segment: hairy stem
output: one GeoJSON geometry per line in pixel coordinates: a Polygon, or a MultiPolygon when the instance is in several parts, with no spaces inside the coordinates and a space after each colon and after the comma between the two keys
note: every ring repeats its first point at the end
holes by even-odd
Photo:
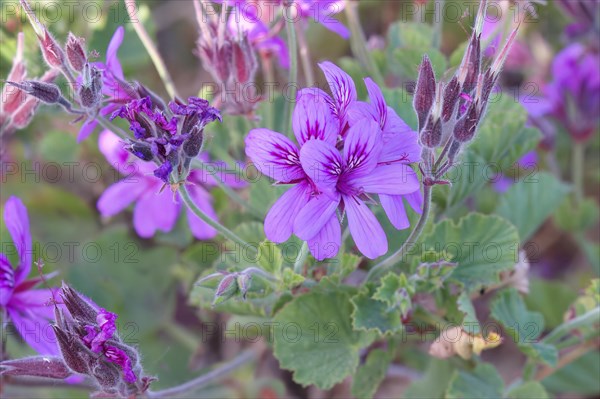
{"type": "Polygon", "coordinates": [[[114,133],[122,139],[127,141],[130,137],[127,133],[127,132],[122,129],[114,124],[103,117],[97,115],[96,119],[98,122],[103,128],[108,130],[114,133]]]}
{"type": "Polygon", "coordinates": [[[402,246],[389,257],[375,265],[368,273],[365,280],[365,283],[373,279],[376,275],[397,263],[404,255],[409,246],[414,244],[421,234],[428,220],[431,206],[431,198],[432,186],[425,185],[424,188],[424,205],[422,214],[416,226],[402,246]]]}
{"type": "Polygon", "coordinates": [[[293,269],[295,273],[299,274],[303,274],[303,267],[305,263],[308,256],[308,242],[304,241],[302,246],[295,261],[293,269]]]}
{"type": "Polygon", "coordinates": [[[365,35],[360,22],[357,9],[358,5],[358,1],[347,1],[345,9],[351,33],[350,42],[353,51],[361,63],[367,70],[374,80],[380,85],[384,84],[384,79],[373,58],[367,47],[365,35]]]}
{"type": "Polygon", "coordinates": [[[572,330],[598,321],[598,319],[600,316],[600,307],[597,307],[584,314],[567,322],[562,324],[549,333],[543,340],[544,343],[553,343],[557,341],[565,335],[572,330]]]}
{"type": "Polygon", "coordinates": [[[175,86],[166,66],[161,56],[143,25],[136,15],[138,8],[135,0],[124,0],[126,8],[133,26],[139,38],[142,42],[152,61],[167,91],[171,98],[175,98],[177,94],[175,86]]]}
{"type": "Polygon", "coordinates": [[[257,354],[254,350],[250,349],[243,352],[234,359],[211,371],[203,375],[178,386],[159,391],[148,391],[147,394],[148,398],[154,399],[159,398],[170,398],[185,394],[199,389],[229,374],[238,368],[254,360],[257,354]]]}
{"type": "Polygon", "coordinates": [[[243,248],[249,250],[253,256],[257,254],[256,248],[245,241],[234,233],[218,222],[214,220],[200,209],[193,201],[187,188],[185,183],[180,185],[179,192],[184,203],[195,215],[219,232],[219,233],[232,242],[238,244],[243,248]]]}
{"type": "Polygon", "coordinates": [[[308,46],[305,35],[301,28],[302,27],[297,26],[296,29],[300,53],[300,58],[302,63],[306,86],[311,88],[315,82],[314,74],[312,66],[311,58],[308,46]]]}
{"type": "MultiPolygon", "coordinates": [[[[295,102],[296,98],[298,75],[298,55],[296,31],[294,24],[294,19],[288,15],[286,18],[286,29],[288,41],[290,64],[288,83],[289,87],[289,98],[286,99],[285,110],[284,130],[287,130],[291,132],[292,116],[293,105],[295,102]]],[[[289,10],[296,9],[290,5],[289,10]]]]}

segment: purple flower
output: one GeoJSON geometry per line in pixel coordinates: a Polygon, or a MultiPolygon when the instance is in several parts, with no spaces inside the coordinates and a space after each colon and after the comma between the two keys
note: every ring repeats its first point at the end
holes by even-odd
{"type": "Polygon", "coordinates": [[[137,378],[134,372],[133,372],[131,360],[124,350],[122,350],[113,346],[107,345],[104,350],[104,354],[109,362],[114,363],[121,367],[123,372],[124,380],[129,383],[136,383],[137,378]]]}
{"type": "Polygon", "coordinates": [[[114,334],[116,330],[116,325],[115,323],[118,316],[116,314],[109,312],[102,308],[100,308],[96,317],[97,327],[90,325],[85,326],[87,333],[83,340],[93,352],[100,353],[104,345],[114,334]]]}
{"type": "Polygon", "coordinates": [[[411,168],[401,163],[379,163],[383,147],[382,133],[378,123],[369,119],[363,119],[348,130],[342,153],[331,144],[320,141],[310,141],[303,146],[300,153],[302,167],[321,193],[312,199],[298,214],[294,224],[294,231],[301,239],[308,240],[314,238],[316,234],[321,234],[321,240],[337,244],[340,242],[339,229],[324,228],[334,220],[337,208],[348,215],[348,226],[358,248],[365,256],[373,259],[386,253],[388,248],[386,235],[376,218],[364,201],[372,201],[367,194],[401,195],[413,193],[419,189],[419,180],[411,168]]]}
{"type": "MultiPolygon", "coordinates": [[[[124,145],[114,133],[104,130],[99,137],[99,148],[111,165],[126,177],[107,188],[98,201],[97,207],[103,217],[110,217],[117,214],[135,202],[133,217],[133,226],[140,237],[147,238],[152,237],[158,230],[167,232],[173,229],[181,210],[181,205],[169,190],[160,191],[164,181],[151,175],[157,166],[153,163],[130,157],[130,153],[124,149],[124,145]]],[[[217,184],[213,175],[194,170],[188,177],[190,193],[196,205],[216,221],[217,216],[212,204],[212,199],[208,190],[217,184]]],[[[216,231],[190,211],[186,209],[189,226],[194,237],[201,240],[209,239],[215,237],[216,231]]],[[[212,163],[216,172],[223,181],[231,187],[238,188],[242,187],[246,184],[228,173],[223,172],[225,163],[212,163]]]]}
{"type": "Polygon", "coordinates": [[[27,343],[35,350],[41,354],[55,355],[59,353],[54,334],[50,328],[49,322],[54,318],[53,305],[57,294],[51,289],[32,289],[43,281],[42,277],[26,280],[31,270],[33,249],[29,226],[27,210],[19,198],[10,196],[4,207],[4,217],[7,229],[12,238],[19,258],[17,268],[13,268],[6,254],[0,254],[0,307],[5,310],[16,329],[27,343]]]}
{"type": "MultiPolygon", "coordinates": [[[[315,188],[302,167],[300,160],[300,151],[299,147],[310,141],[321,141],[333,146],[337,141],[339,130],[339,120],[332,114],[324,97],[313,97],[309,95],[303,95],[303,90],[299,95],[293,115],[293,131],[299,146],[282,134],[266,129],[255,129],[250,132],[245,141],[246,145],[246,153],[260,172],[274,179],[277,184],[294,184],[272,207],[265,218],[265,233],[268,239],[277,243],[285,242],[292,234],[295,219],[300,210],[308,203],[315,188]]],[[[314,251],[323,254],[315,256],[321,259],[325,258],[323,251],[314,251]]],[[[339,231],[339,225],[336,221],[331,227],[339,231]]]]}
{"type": "MultiPolygon", "coordinates": [[[[124,38],[124,29],[121,25],[115,31],[107,49],[105,63],[98,62],[93,64],[97,68],[102,71],[102,93],[108,98],[104,100],[107,104],[99,110],[99,114],[104,117],[111,115],[122,105],[136,98],[137,95],[125,80],[122,68],[117,56],[118,50],[124,38]]],[[[81,142],[91,135],[98,125],[98,121],[92,117],[88,117],[80,129],[77,140],[81,142]]]]}

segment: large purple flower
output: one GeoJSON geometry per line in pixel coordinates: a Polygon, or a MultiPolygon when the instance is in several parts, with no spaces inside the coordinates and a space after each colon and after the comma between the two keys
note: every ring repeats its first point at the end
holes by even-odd
{"type": "MultiPolygon", "coordinates": [[[[104,130],[99,136],[99,148],[111,165],[126,177],[107,188],[98,201],[97,207],[103,217],[109,217],[117,214],[135,202],[133,225],[136,231],[141,237],[148,238],[153,236],[157,230],[167,232],[173,229],[181,210],[181,204],[169,189],[160,192],[164,182],[152,175],[157,165],[151,162],[145,162],[137,158],[131,157],[130,153],[124,149],[124,145],[114,133],[104,130]]],[[[208,190],[217,184],[212,174],[192,171],[187,179],[190,183],[189,190],[196,205],[212,218],[216,220],[217,216],[212,204],[212,198],[208,190]]],[[[187,217],[190,228],[194,237],[201,240],[209,239],[215,237],[217,232],[194,214],[188,208],[187,217]]],[[[224,172],[225,167],[224,163],[213,163],[216,174],[228,185],[235,188],[242,187],[246,184],[231,174],[224,172]]]]}
{"type": "MultiPolygon", "coordinates": [[[[107,49],[105,63],[99,62],[92,64],[102,72],[102,94],[107,97],[103,101],[107,104],[99,110],[99,114],[104,117],[108,116],[115,112],[120,106],[138,97],[133,91],[129,84],[125,82],[123,71],[117,56],[117,53],[122,43],[124,36],[125,29],[121,25],[115,31],[107,49]]],[[[80,142],[84,140],[92,134],[98,125],[98,121],[94,118],[88,118],[83,124],[79,132],[77,140],[80,142]]]]}
{"type": "MultiPolygon", "coordinates": [[[[265,233],[268,239],[277,243],[284,242],[289,239],[293,232],[294,222],[298,213],[310,200],[316,188],[305,172],[300,162],[300,147],[311,141],[321,141],[333,146],[337,141],[339,130],[339,122],[331,112],[328,105],[323,97],[313,97],[305,95],[301,91],[293,115],[293,131],[299,146],[282,134],[266,129],[253,129],[246,138],[246,153],[261,173],[272,178],[279,184],[294,184],[273,206],[268,213],[265,220],[265,233]]],[[[325,259],[326,255],[333,256],[337,252],[337,248],[332,255],[331,251],[318,250],[312,251],[318,259],[325,259]]],[[[317,237],[310,237],[309,244],[311,248],[318,247],[317,237]]],[[[339,232],[339,222],[331,223],[331,228],[339,232]]]]}
{"type": "MultiPolygon", "coordinates": [[[[322,229],[331,221],[338,208],[348,216],[348,226],[358,248],[365,256],[373,259],[386,253],[388,248],[385,232],[374,215],[364,201],[372,201],[367,194],[401,195],[413,193],[419,189],[419,181],[413,170],[403,163],[391,163],[380,162],[383,146],[382,133],[378,123],[370,119],[363,119],[348,130],[342,153],[333,145],[320,141],[310,141],[301,148],[300,157],[302,166],[321,193],[312,199],[297,215],[294,225],[294,233],[304,240],[312,239],[317,233],[323,235],[322,229]]],[[[332,230],[320,238],[327,242],[339,243],[338,231],[332,230]]]]}
{"type": "Polygon", "coordinates": [[[59,299],[53,289],[33,289],[43,281],[41,277],[31,279],[27,279],[31,270],[33,249],[27,210],[19,198],[10,197],[5,205],[4,212],[5,224],[12,238],[19,259],[17,269],[13,268],[6,254],[0,254],[0,307],[5,310],[14,326],[28,344],[40,354],[56,355],[59,353],[56,343],[55,335],[50,326],[50,321],[54,319],[53,300],[59,299]]]}

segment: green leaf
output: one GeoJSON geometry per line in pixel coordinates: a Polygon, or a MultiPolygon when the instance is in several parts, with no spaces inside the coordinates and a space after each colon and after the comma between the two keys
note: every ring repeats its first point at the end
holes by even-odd
{"type": "Polygon", "coordinates": [[[404,393],[403,397],[407,399],[439,399],[443,398],[454,369],[452,365],[449,361],[430,358],[425,374],[421,379],[413,382],[404,393]]]}
{"type": "Polygon", "coordinates": [[[258,261],[257,263],[261,268],[275,276],[279,276],[283,262],[283,256],[280,250],[275,243],[266,240],[266,241],[261,242],[258,248],[258,261]]]}
{"type": "Polygon", "coordinates": [[[303,276],[296,273],[291,269],[290,268],[286,268],[283,272],[283,282],[284,286],[288,289],[291,289],[303,283],[305,279],[303,276]]]}
{"type": "Polygon", "coordinates": [[[490,308],[492,317],[500,322],[505,327],[505,331],[510,335],[512,339],[524,353],[531,357],[542,361],[552,366],[556,364],[558,356],[557,350],[554,346],[537,342],[538,338],[544,329],[544,320],[541,313],[528,311],[523,300],[519,294],[515,289],[511,288],[500,293],[492,303],[490,308]]]}
{"type": "Polygon", "coordinates": [[[361,331],[375,332],[381,335],[396,333],[402,329],[401,314],[400,309],[395,306],[390,306],[385,302],[379,300],[373,299],[373,287],[367,287],[358,294],[352,297],[351,301],[354,308],[352,315],[352,323],[354,330],[361,331]]]}
{"type": "Polygon", "coordinates": [[[536,175],[534,181],[523,180],[513,185],[501,199],[497,209],[496,213],[513,223],[518,229],[521,242],[525,242],[554,211],[558,208],[562,201],[570,190],[569,187],[561,182],[551,174],[544,172],[536,175]],[[552,192],[552,196],[547,194],[552,192]]]}
{"type": "Polygon", "coordinates": [[[554,219],[557,225],[562,229],[572,232],[577,232],[584,231],[596,225],[600,216],[600,212],[596,200],[591,198],[584,199],[583,201],[579,202],[573,197],[567,197],[560,206],[554,216],[554,219]]]}
{"type": "Polygon", "coordinates": [[[384,379],[389,365],[392,359],[391,354],[381,349],[374,349],[368,355],[365,363],[360,366],[354,376],[351,389],[352,395],[357,398],[366,399],[373,398],[379,385],[384,379]]]}
{"type": "Polygon", "coordinates": [[[572,287],[568,286],[562,281],[551,281],[539,279],[532,279],[530,282],[530,293],[524,299],[528,309],[539,312],[543,315],[547,328],[552,329],[556,327],[564,322],[564,315],[570,305],[577,297],[576,291],[572,287]]]}
{"type": "Polygon", "coordinates": [[[457,304],[458,308],[461,312],[465,314],[463,321],[463,329],[472,335],[479,334],[481,330],[469,293],[467,291],[463,291],[457,298],[457,304]]]}
{"type": "Polygon", "coordinates": [[[547,399],[550,397],[542,384],[536,381],[530,381],[509,390],[506,396],[510,399],[547,399]]]}
{"type": "Polygon", "coordinates": [[[451,220],[445,220],[435,226],[434,230],[423,238],[423,250],[446,251],[446,261],[453,262],[458,264],[451,274],[451,278],[460,282],[464,285],[468,292],[478,288],[482,285],[489,285],[498,282],[498,273],[514,266],[517,255],[519,241],[517,229],[506,220],[496,216],[471,213],[455,223],[451,220]]]}
{"type": "Polygon", "coordinates": [[[274,354],[282,368],[293,371],[293,380],[304,386],[313,384],[322,389],[329,389],[356,371],[359,361],[359,350],[372,341],[372,335],[352,330],[350,294],[342,291],[326,291],[316,290],[295,298],[284,306],[274,317],[274,354]]]}
{"type": "Polygon", "coordinates": [[[542,383],[547,390],[553,393],[559,394],[563,393],[568,397],[574,395],[579,395],[593,397],[600,395],[600,379],[597,378],[600,373],[600,351],[594,351],[589,353],[560,369],[542,381],[542,383]]]}
{"type": "MultiPolygon", "coordinates": [[[[374,296],[373,294],[373,299],[387,303],[391,307],[395,306],[398,301],[398,290],[403,287],[403,283],[402,278],[398,274],[391,272],[382,278],[379,286],[376,290],[374,296]]],[[[406,277],[403,275],[406,282],[406,277]]]]}
{"type": "Polygon", "coordinates": [[[493,365],[486,363],[479,364],[472,372],[456,370],[451,380],[446,394],[446,398],[451,399],[487,399],[497,399],[502,397],[504,386],[504,382],[493,365]]]}

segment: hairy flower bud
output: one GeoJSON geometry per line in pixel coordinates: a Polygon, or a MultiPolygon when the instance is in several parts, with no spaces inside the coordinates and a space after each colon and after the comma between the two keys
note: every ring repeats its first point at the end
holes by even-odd
{"type": "Polygon", "coordinates": [[[438,147],[441,143],[442,139],[442,122],[440,119],[436,119],[431,115],[430,115],[424,128],[421,130],[420,137],[421,144],[429,148],[434,148],[438,147]]]}
{"type": "Polygon", "coordinates": [[[140,159],[144,161],[150,161],[155,157],[149,144],[137,142],[132,142],[131,144],[125,147],[125,149],[140,159]]]}
{"type": "Polygon", "coordinates": [[[0,375],[5,376],[16,376],[39,377],[58,379],[63,379],[68,377],[72,374],[61,358],[50,356],[35,356],[31,357],[4,361],[0,363],[0,375]]]}
{"type": "Polygon", "coordinates": [[[454,129],[454,139],[460,143],[464,143],[472,140],[475,134],[478,125],[479,119],[478,102],[472,102],[467,112],[463,118],[457,123],[454,129]]]}
{"type": "Polygon", "coordinates": [[[69,312],[74,319],[85,324],[91,324],[95,323],[98,312],[72,288],[63,282],[61,290],[61,296],[66,307],[69,312]]]}
{"type": "Polygon", "coordinates": [[[54,84],[37,81],[30,80],[17,83],[18,82],[7,81],[7,84],[11,85],[36,98],[40,100],[45,103],[50,104],[59,103],[62,96],[61,92],[58,86],[54,84]]]}
{"type": "Polygon", "coordinates": [[[43,37],[40,36],[38,37],[43,57],[46,62],[50,67],[59,69],[64,66],[64,61],[65,57],[62,48],[49,32],[45,27],[43,37]]]}
{"type": "Polygon", "coordinates": [[[454,113],[460,94],[461,88],[456,75],[446,86],[444,90],[443,97],[443,104],[442,113],[443,121],[446,122],[451,118],[454,113]]]}
{"type": "Polygon", "coordinates": [[[481,65],[481,44],[480,35],[477,35],[474,33],[469,44],[468,57],[467,64],[463,67],[466,67],[466,73],[464,81],[462,86],[465,92],[469,93],[475,88],[479,74],[480,69],[481,65]]]}
{"type": "Polygon", "coordinates": [[[246,300],[246,296],[251,284],[252,280],[252,274],[250,273],[241,273],[237,278],[237,283],[240,289],[241,294],[243,300],[246,300]]]}
{"type": "Polygon", "coordinates": [[[237,275],[233,272],[232,274],[226,275],[220,282],[215,292],[212,307],[231,298],[239,292],[239,286],[237,280],[237,275]]]}
{"type": "Polygon", "coordinates": [[[235,73],[236,81],[242,84],[251,82],[254,78],[258,65],[255,53],[250,43],[247,35],[243,35],[242,39],[233,43],[233,65],[235,73]]]}
{"type": "Polygon", "coordinates": [[[203,129],[197,128],[197,126],[193,128],[189,138],[184,142],[183,147],[183,151],[186,157],[191,158],[195,158],[200,152],[202,147],[203,141],[203,129]]]}
{"type": "Polygon", "coordinates": [[[68,62],[72,69],[78,72],[82,72],[85,64],[87,63],[87,59],[85,51],[83,44],[83,39],[77,37],[70,32],[69,33],[66,45],[66,54],[68,62]]]}
{"type": "Polygon", "coordinates": [[[426,122],[427,117],[435,100],[436,88],[436,81],[433,69],[430,61],[427,55],[425,55],[419,68],[419,72],[413,100],[413,105],[418,117],[419,125],[419,131],[423,128],[426,122]]]}
{"type": "Polygon", "coordinates": [[[102,74],[100,70],[94,66],[92,66],[88,63],[85,63],[83,69],[83,81],[79,91],[79,95],[81,104],[84,108],[92,109],[96,107],[101,99],[102,81],[102,74]]]}
{"type": "Polygon", "coordinates": [[[448,152],[448,159],[450,164],[454,164],[456,157],[460,151],[462,145],[461,143],[457,141],[453,141],[450,146],[448,152]]]}
{"type": "Polygon", "coordinates": [[[90,366],[95,360],[96,355],[86,347],[76,334],[68,332],[55,325],[52,325],[63,360],[68,367],[75,372],[82,374],[89,374],[90,366]]]}

